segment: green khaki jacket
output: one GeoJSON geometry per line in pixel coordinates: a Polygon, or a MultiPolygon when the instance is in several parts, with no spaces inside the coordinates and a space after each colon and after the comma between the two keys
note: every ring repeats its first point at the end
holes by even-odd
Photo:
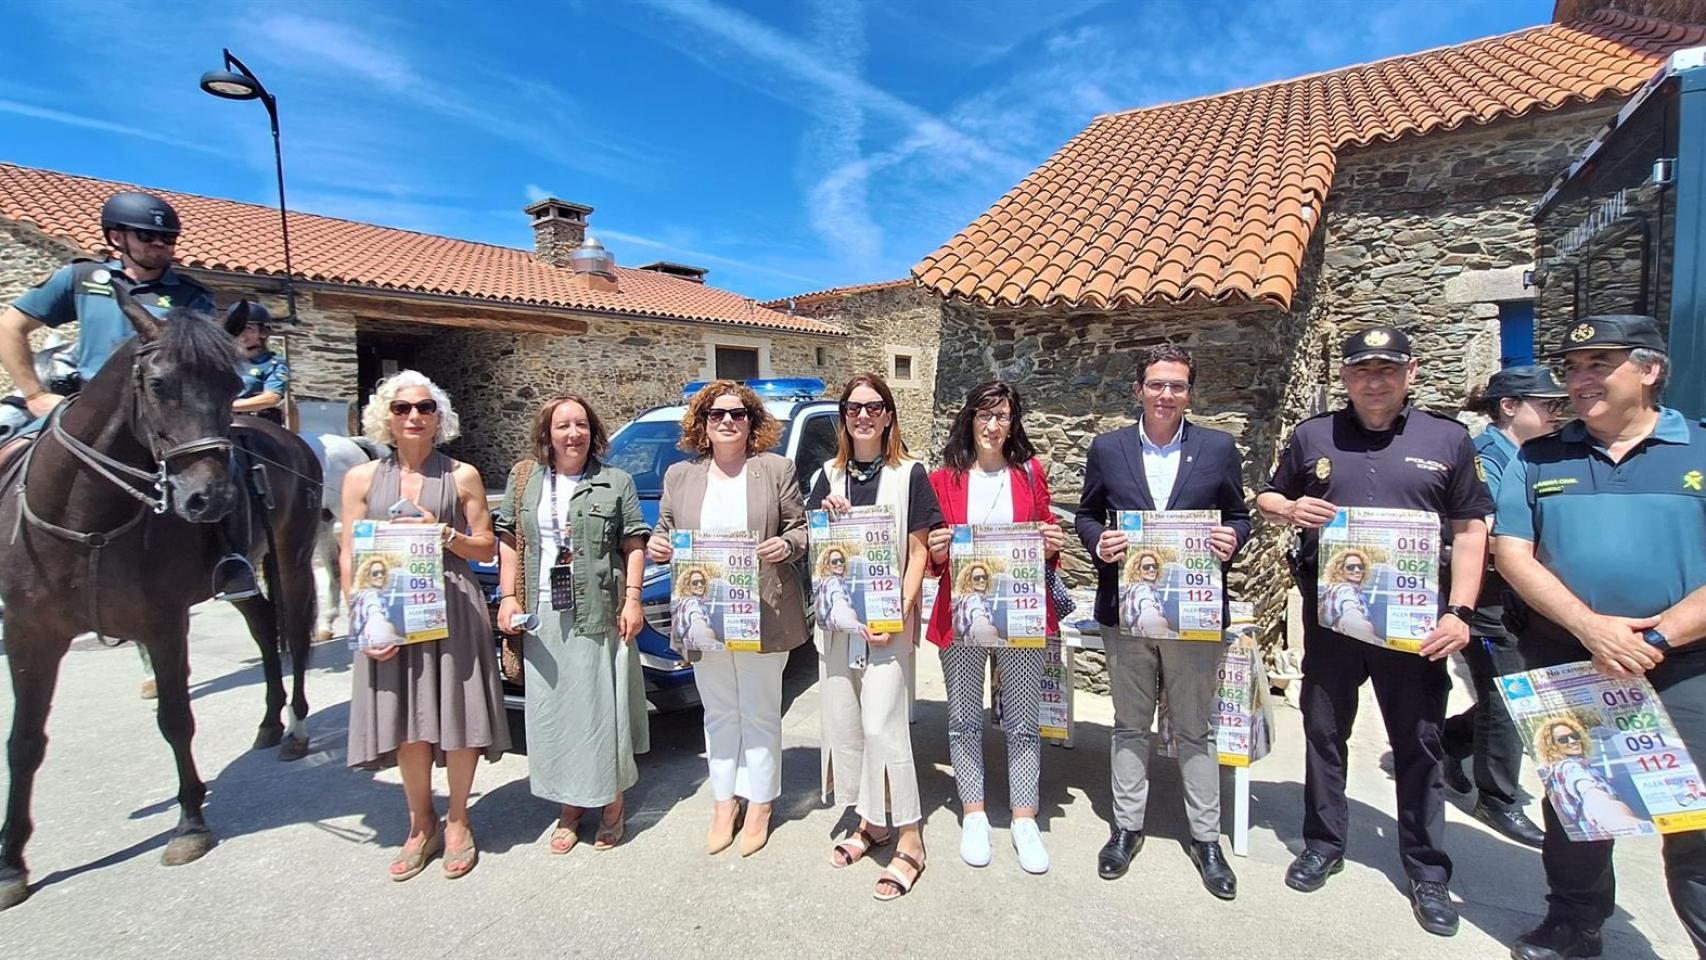
{"type": "MultiPolygon", "coordinates": [[[[629,474],[591,459],[568,502],[575,552],[573,567],[575,602],[574,633],[585,636],[597,636],[613,630],[624,597],[626,572],[621,544],[629,536],[647,537],[650,531],[641,512],[635,484],[629,474]]],[[[539,533],[540,504],[547,496],[544,467],[532,459],[516,464],[510,472],[502,504],[492,520],[497,533],[514,537],[519,565],[515,581],[517,600],[524,612],[539,612],[539,580],[542,560],[539,533]],[[527,476],[523,489],[517,490],[517,478],[526,469],[527,476]]]]}

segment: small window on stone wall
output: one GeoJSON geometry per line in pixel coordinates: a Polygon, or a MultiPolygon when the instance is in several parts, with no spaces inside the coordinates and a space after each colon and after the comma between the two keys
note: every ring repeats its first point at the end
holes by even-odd
{"type": "Polygon", "coordinates": [[[815,358],[817,366],[822,367],[827,364],[827,348],[822,346],[815,347],[815,358]]]}
{"type": "Polygon", "coordinates": [[[716,378],[741,381],[759,378],[760,373],[759,366],[759,350],[751,348],[736,347],[717,345],[715,351],[716,378]]]}
{"type": "Polygon", "coordinates": [[[913,381],[913,357],[909,355],[896,353],[892,359],[891,380],[898,383],[907,383],[913,381]]]}

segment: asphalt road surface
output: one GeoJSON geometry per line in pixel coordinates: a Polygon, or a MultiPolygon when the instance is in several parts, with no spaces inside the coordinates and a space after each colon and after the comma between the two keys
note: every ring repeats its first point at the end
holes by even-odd
{"type": "MultiPolygon", "coordinates": [[[[50,743],[35,795],[37,829],[29,850],[34,896],[0,917],[0,957],[51,958],[611,957],[986,956],[1275,958],[1498,957],[1545,909],[1539,855],[1483,829],[1456,798],[1446,827],[1464,925],[1455,939],[1430,937],[1411,918],[1397,855],[1389,759],[1375,704],[1367,697],[1352,747],[1350,863],[1322,892],[1301,896],[1282,885],[1283,871],[1299,845],[1302,751],[1297,711],[1279,706],[1275,752],[1254,767],[1251,856],[1232,859],[1241,884],[1237,902],[1222,904],[1201,888],[1180,844],[1187,837],[1174,765],[1158,760],[1145,848],[1122,881],[1101,882],[1093,869],[1110,808],[1107,780],[1108,700],[1079,693],[1076,748],[1045,747],[1042,823],[1055,866],[1038,878],[1020,871],[1005,832],[1004,748],[993,730],[988,745],[996,860],[981,870],[960,863],[940,672],[932,647],[921,656],[915,744],[927,817],[928,868],[914,895],[886,905],[870,897],[883,854],[843,871],[828,866],[832,833],[849,822],[819,799],[816,670],[809,647],[796,655],[788,673],[783,797],[771,845],[751,859],[702,853],[710,809],[697,711],[652,717],[653,748],[629,797],[629,838],[614,851],[550,856],[545,844],[556,810],[528,792],[526,757],[518,752],[479,770],[472,813],[483,860],[467,878],[447,882],[436,863],[415,880],[395,885],[385,870],[407,827],[397,772],[373,775],[344,767],[350,653],[336,645],[317,646],[310,679],[312,751],[292,765],[249,749],[263,706],[258,657],[233,610],[217,603],[199,608],[191,624],[196,757],[210,790],[206,814],[219,844],[197,863],[168,869],[158,859],[176,819],[174,768],[149,704],[137,698],[140,667],[134,651],[78,641],[64,666],[49,729],[50,743]]],[[[1666,899],[1656,840],[1618,843],[1619,914],[1606,926],[1606,956],[1681,958],[1692,953],[1666,899]]],[[[0,725],[11,728],[11,690],[0,691],[0,725]]]]}

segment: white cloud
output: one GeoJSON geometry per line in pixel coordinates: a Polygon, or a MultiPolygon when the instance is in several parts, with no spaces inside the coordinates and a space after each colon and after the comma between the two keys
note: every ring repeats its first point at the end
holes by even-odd
{"type": "Polygon", "coordinates": [[[129,137],[211,154],[224,154],[221,150],[195,141],[101,119],[6,99],[0,99],[0,112],[129,137]]]}
{"type": "Polygon", "coordinates": [[[536,203],[553,196],[552,192],[536,184],[529,183],[523,188],[529,204],[536,203]]]}

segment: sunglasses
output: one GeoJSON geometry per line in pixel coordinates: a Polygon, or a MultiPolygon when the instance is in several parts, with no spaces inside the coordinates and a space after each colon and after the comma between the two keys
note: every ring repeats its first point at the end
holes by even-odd
{"type": "Polygon", "coordinates": [[[981,581],[986,581],[989,577],[985,574],[981,573],[977,573],[972,575],[970,579],[974,582],[981,581]]]}
{"type": "Polygon", "coordinates": [[[750,413],[745,407],[728,409],[720,408],[713,408],[704,412],[704,419],[709,422],[720,422],[726,419],[732,420],[738,423],[747,421],[750,413]]]}
{"type": "Polygon", "coordinates": [[[1158,565],[1153,562],[1144,562],[1139,565],[1139,569],[1145,571],[1153,571],[1158,569],[1158,565]]]}
{"type": "Polygon", "coordinates": [[[383,569],[376,568],[369,571],[367,575],[369,579],[382,578],[386,575],[383,569]]]}
{"type": "Polygon", "coordinates": [[[393,416],[407,416],[411,410],[419,412],[422,416],[429,416],[435,414],[438,410],[438,405],[434,399],[425,399],[414,403],[398,400],[390,403],[389,410],[393,416]]]}
{"type": "Polygon", "coordinates": [[[875,418],[888,410],[887,402],[882,400],[862,402],[847,401],[842,404],[843,415],[850,418],[857,417],[862,410],[870,418],[875,418]]]}
{"type": "Polygon", "coordinates": [[[838,566],[846,564],[844,558],[837,556],[835,557],[831,557],[828,562],[831,565],[838,566]]]}
{"type": "Polygon", "coordinates": [[[1559,744],[1566,744],[1581,743],[1581,737],[1573,732],[1568,732],[1562,735],[1555,735],[1552,740],[1559,744]]]}
{"type": "Polygon", "coordinates": [[[1347,572],[1362,572],[1366,569],[1364,564],[1360,563],[1347,563],[1342,567],[1347,572]]]}
{"type": "Polygon", "coordinates": [[[128,231],[140,241],[146,244],[161,243],[169,246],[175,245],[178,235],[171,232],[142,229],[132,229],[128,231]]]}

